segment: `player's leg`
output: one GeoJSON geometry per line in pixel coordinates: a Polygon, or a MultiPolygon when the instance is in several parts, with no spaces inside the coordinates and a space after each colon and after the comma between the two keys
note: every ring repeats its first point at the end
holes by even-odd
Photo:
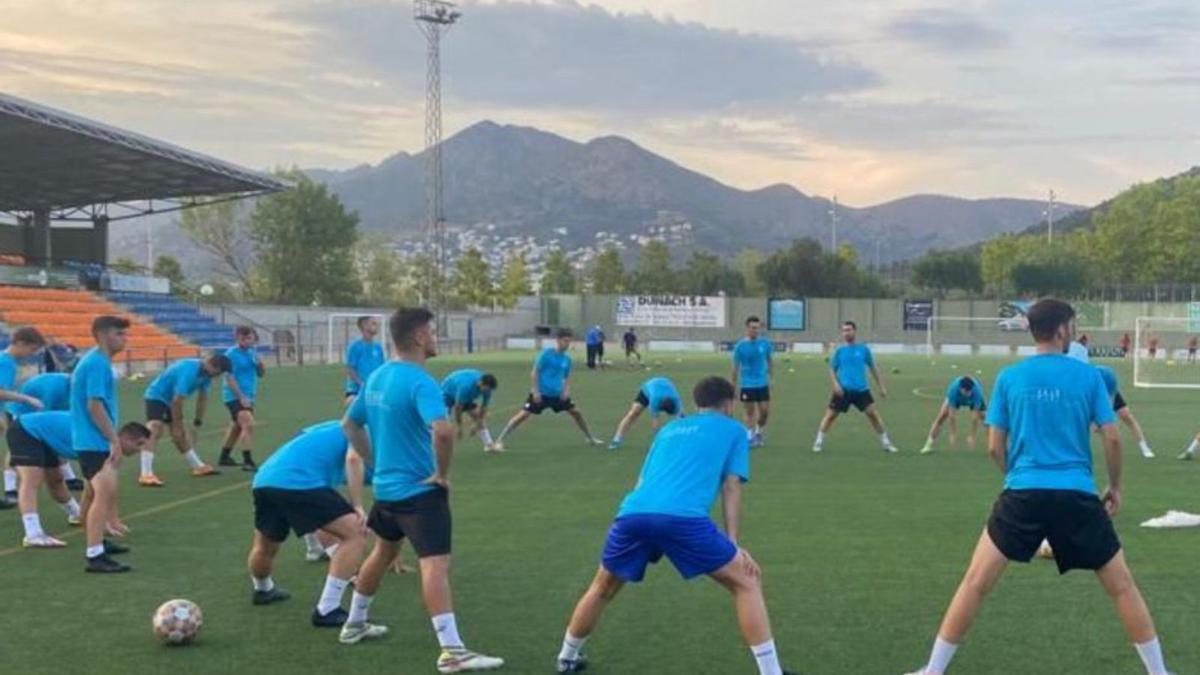
{"type": "Polygon", "coordinates": [[[525,407],[519,410],[506,424],[496,438],[492,448],[496,451],[503,451],[504,447],[503,443],[505,438],[520,426],[534,414],[528,409],[533,403],[527,403],[525,407]]]}
{"type": "MultiPolygon", "coordinates": [[[[754,429],[754,438],[757,445],[762,445],[764,442],[763,436],[770,413],[770,402],[768,398],[763,399],[758,402],[756,425],[754,429]]],[[[767,396],[766,391],[764,388],[764,396],[767,396]]]]}
{"type": "Polygon", "coordinates": [[[841,413],[835,407],[833,402],[826,410],[818,427],[818,431],[812,448],[813,452],[822,452],[826,436],[830,431],[841,413]]]}
{"type": "Polygon", "coordinates": [[[1185,451],[1177,458],[1181,460],[1190,460],[1194,459],[1198,450],[1200,450],[1200,433],[1197,433],[1185,451]]]}
{"type": "MultiPolygon", "coordinates": [[[[165,485],[154,473],[153,465],[158,446],[166,425],[164,421],[150,417],[146,425],[150,431],[150,436],[139,456],[140,467],[139,484],[144,487],[161,487],[165,485]]],[[[148,413],[151,407],[148,405],[148,413]]]]}
{"type": "Polygon", "coordinates": [[[331,557],[329,568],[322,593],[314,610],[312,618],[314,625],[334,627],[339,627],[345,623],[348,614],[341,606],[344,593],[362,560],[366,545],[366,538],[361,528],[361,522],[357,513],[351,513],[342,516],[322,526],[321,530],[334,536],[338,541],[336,550],[331,557]]]}
{"type": "Polygon", "coordinates": [[[127,572],[132,568],[109,557],[110,548],[104,537],[111,520],[117,517],[118,483],[117,470],[106,453],[88,453],[100,457],[89,457],[85,472],[92,493],[86,516],[87,565],[86,571],[96,573],[118,573],[127,572]]]}
{"type": "Polygon", "coordinates": [[[631,406],[625,416],[621,419],[609,445],[609,449],[617,449],[621,446],[624,437],[628,430],[636,421],[644,410],[644,406],[638,402],[634,402],[631,406]]]}
{"type": "Polygon", "coordinates": [[[9,450],[4,453],[3,467],[4,485],[4,492],[0,499],[0,509],[6,509],[13,508],[16,504],[19,498],[18,479],[18,473],[12,462],[12,458],[11,451],[9,450]]]}
{"type": "Polygon", "coordinates": [[[596,445],[604,445],[604,442],[596,437],[592,433],[585,419],[582,414],[574,404],[568,398],[563,404],[568,414],[574,421],[576,425],[582,432],[589,443],[596,445]]]}
{"type": "Polygon", "coordinates": [[[71,493],[60,467],[44,468],[43,477],[47,490],[53,500],[62,508],[66,515],[68,524],[72,526],[77,526],[81,524],[81,510],[79,504],[71,493]]]}
{"type": "Polygon", "coordinates": [[[257,466],[253,459],[253,447],[255,435],[256,421],[254,410],[244,408],[238,412],[237,421],[240,430],[236,446],[241,449],[242,459],[242,470],[250,472],[256,471],[257,466]]]}
{"type": "Polygon", "coordinates": [[[761,675],[779,675],[783,673],[773,638],[767,609],[761,583],[761,572],[748,554],[740,551],[734,560],[710,575],[733,595],[738,624],[744,639],[754,655],[761,675]]]}
{"type": "MultiPolygon", "coordinates": [[[[252,545],[246,562],[253,586],[252,602],[256,605],[263,605],[283,601],[290,598],[290,594],[276,586],[272,576],[274,560],[278,553],[282,540],[273,539],[276,535],[269,536],[256,529],[253,536],[252,545]]],[[[283,536],[286,537],[286,529],[283,536]]]]}
{"type": "Polygon", "coordinates": [[[1135,645],[1149,675],[1167,675],[1161,647],[1150,612],[1134,580],[1122,550],[1109,563],[1097,571],[1097,577],[1105,590],[1112,599],[1117,612],[1128,635],[1135,645]]]}
{"type": "MultiPolygon", "coordinates": [[[[751,439],[753,437],[755,422],[757,415],[757,405],[755,401],[749,400],[744,400],[744,412],[745,424],[747,431],[747,436],[751,439]]],[[[743,388],[743,395],[745,391],[743,388]]]]}
{"type": "Polygon", "coordinates": [[[1138,421],[1126,405],[1118,410],[1118,415],[1133,434],[1137,441],[1139,449],[1144,457],[1148,459],[1156,457],[1149,445],[1142,428],[1138,421]]]}
{"type": "Polygon", "coordinates": [[[972,425],[971,430],[967,438],[967,450],[974,450],[976,442],[980,431],[985,425],[986,412],[982,410],[973,410],[971,414],[972,418],[972,425]]]}
{"type": "Polygon", "coordinates": [[[595,629],[604,610],[626,583],[600,565],[590,585],[576,605],[566,631],[558,659],[558,672],[563,673],[583,672],[586,661],[582,655],[582,650],[586,642],[595,629]]]}
{"type": "Polygon", "coordinates": [[[227,429],[221,445],[221,451],[218,463],[219,466],[240,466],[240,463],[235,460],[232,456],[233,451],[241,432],[238,417],[241,407],[238,402],[228,402],[225,407],[230,411],[231,422],[227,429]]]}
{"type": "Polygon", "coordinates": [[[19,465],[17,466],[18,478],[18,506],[21,516],[25,534],[22,545],[31,548],[61,548],[66,546],[65,542],[50,536],[43,530],[37,508],[38,491],[43,483],[43,477],[44,471],[42,467],[19,465]]]}
{"type": "Polygon", "coordinates": [[[203,477],[216,475],[220,472],[202,460],[195,449],[194,437],[180,421],[169,426],[169,432],[173,445],[184,459],[195,477],[203,477]]]}
{"type": "Polygon", "coordinates": [[[899,451],[892,442],[886,430],[884,423],[876,405],[869,400],[863,408],[864,413],[875,432],[879,435],[881,446],[886,452],[894,453],[899,451]]]}
{"type": "Polygon", "coordinates": [[[952,413],[949,404],[944,400],[932,424],[928,435],[926,444],[920,449],[920,454],[928,454],[934,452],[934,445],[940,433],[941,427],[950,419],[952,419],[952,413]]]}

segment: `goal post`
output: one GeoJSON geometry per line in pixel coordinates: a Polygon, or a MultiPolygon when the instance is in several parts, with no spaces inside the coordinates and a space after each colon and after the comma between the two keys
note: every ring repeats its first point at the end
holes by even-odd
{"type": "Polygon", "coordinates": [[[1014,346],[1027,343],[1023,338],[1027,333],[1028,325],[1023,315],[1008,317],[964,317],[933,315],[928,318],[926,332],[926,350],[932,359],[944,351],[966,355],[978,352],[995,351],[998,355],[1014,346]]]}
{"type": "Polygon", "coordinates": [[[327,316],[327,340],[326,344],[327,356],[327,363],[332,364],[344,362],[346,350],[351,343],[361,335],[357,325],[358,320],[362,317],[369,317],[376,318],[381,323],[381,331],[377,339],[383,344],[385,352],[390,359],[392,351],[390,339],[387,334],[387,317],[381,314],[366,312],[362,313],[332,313],[327,316]]]}
{"type": "Polygon", "coordinates": [[[1200,317],[1154,317],[1144,316],[1135,318],[1133,356],[1134,387],[1143,388],[1178,389],[1200,389],[1200,365],[1191,350],[1200,342],[1200,317]]]}

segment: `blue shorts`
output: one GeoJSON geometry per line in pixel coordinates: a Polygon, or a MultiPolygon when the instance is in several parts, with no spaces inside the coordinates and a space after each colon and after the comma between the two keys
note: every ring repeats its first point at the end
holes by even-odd
{"type": "Polygon", "coordinates": [[[602,564],[606,570],[626,582],[639,582],[644,578],[646,567],[659,561],[665,554],[685,579],[713,573],[728,564],[736,557],[738,549],[710,519],[652,514],[634,514],[616,519],[610,529],[603,553],[602,564]]]}

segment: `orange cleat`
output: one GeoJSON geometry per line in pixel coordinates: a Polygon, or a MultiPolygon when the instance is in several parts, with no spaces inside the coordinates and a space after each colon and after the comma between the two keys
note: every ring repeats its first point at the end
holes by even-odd
{"type": "Polygon", "coordinates": [[[165,487],[165,483],[153,474],[147,474],[139,477],[138,484],[143,487],[165,487]]]}
{"type": "Polygon", "coordinates": [[[192,477],[205,477],[219,475],[220,471],[207,464],[204,464],[192,470],[192,477]]]}

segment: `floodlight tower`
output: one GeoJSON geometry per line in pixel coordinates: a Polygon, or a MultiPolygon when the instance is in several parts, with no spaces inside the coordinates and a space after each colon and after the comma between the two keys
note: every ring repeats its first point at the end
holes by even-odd
{"type": "Polygon", "coordinates": [[[1053,189],[1049,190],[1047,206],[1044,213],[1047,220],[1048,243],[1053,243],[1054,225],[1054,219],[1055,211],[1057,206],[1056,201],[1056,192],[1053,189]]]}
{"type": "Polygon", "coordinates": [[[425,141],[427,168],[427,204],[428,236],[431,260],[429,277],[426,281],[426,297],[438,314],[439,331],[445,334],[445,280],[447,261],[445,222],[443,206],[443,178],[440,47],[442,38],[457,22],[461,15],[452,2],[441,0],[413,0],[413,19],[427,39],[427,59],[425,141]]]}
{"type": "Polygon", "coordinates": [[[831,233],[832,247],[831,252],[836,256],[838,252],[838,225],[839,221],[838,206],[838,198],[835,194],[828,212],[831,220],[831,233]]]}

